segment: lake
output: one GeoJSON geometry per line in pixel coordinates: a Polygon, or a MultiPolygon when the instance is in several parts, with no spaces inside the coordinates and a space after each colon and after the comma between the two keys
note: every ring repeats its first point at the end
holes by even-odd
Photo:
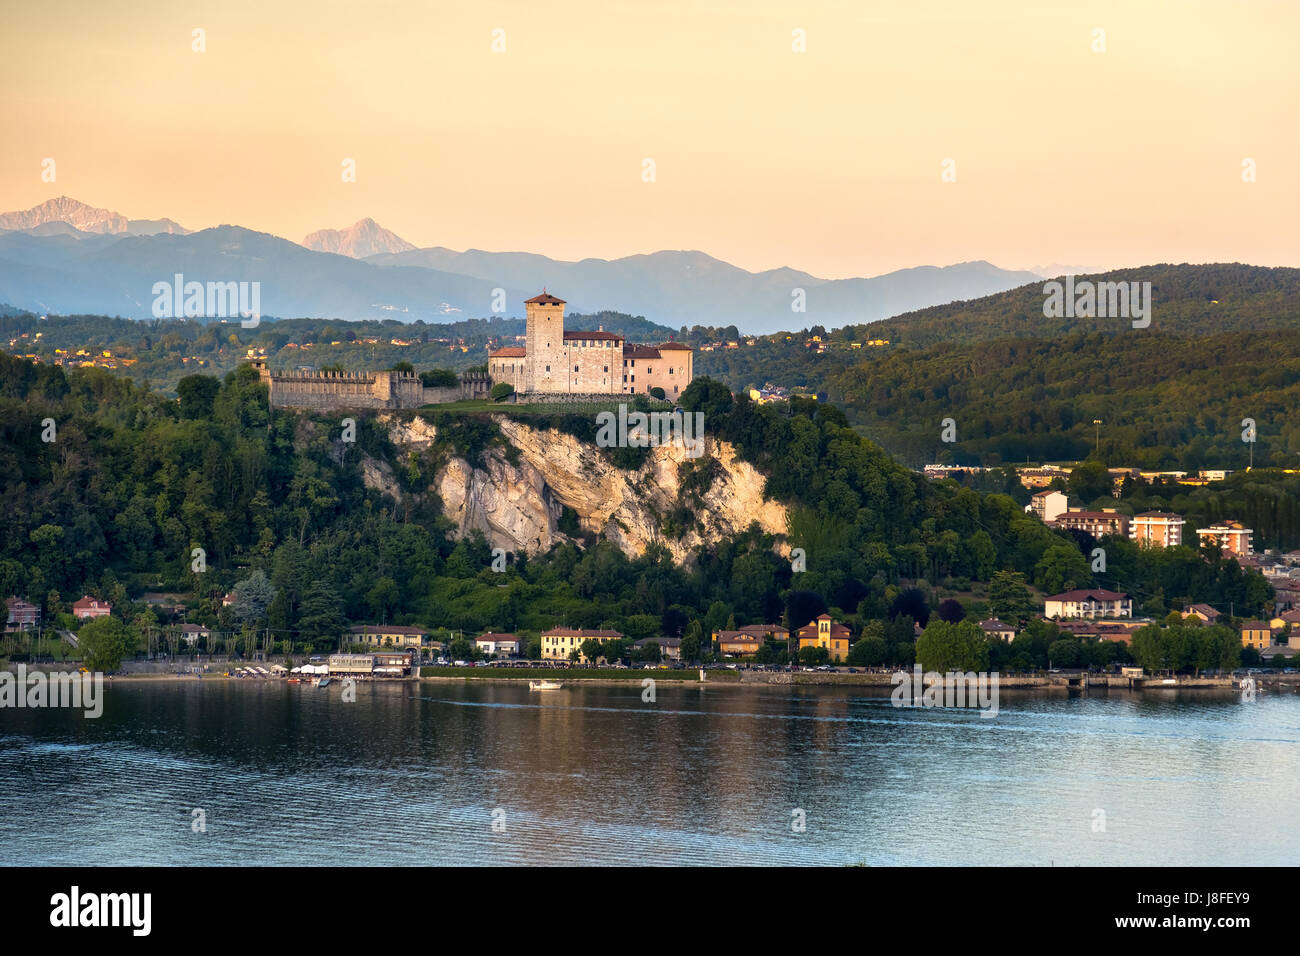
{"type": "Polygon", "coordinates": [[[655,703],[643,702],[639,683],[530,692],[525,683],[409,682],[359,685],[356,703],[344,702],[339,684],[324,689],[273,681],[118,681],[107,686],[103,717],[89,720],[70,710],[0,710],[0,840],[7,865],[620,864],[634,865],[801,864],[939,865],[1293,864],[1300,852],[1300,696],[1264,694],[1249,704],[1226,692],[1002,692],[999,716],[983,720],[975,710],[893,708],[885,691],[846,687],[658,685],[655,703]]]}

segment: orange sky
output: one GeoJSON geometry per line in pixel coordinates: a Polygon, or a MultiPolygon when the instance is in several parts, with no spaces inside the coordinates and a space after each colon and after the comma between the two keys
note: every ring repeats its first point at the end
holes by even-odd
{"type": "Polygon", "coordinates": [[[1161,261],[1232,261],[1296,266],[1300,189],[1300,80],[1294,66],[1300,4],[1289,0],[1132,0],[1058,3],[1047,0],[953,0],[949,2],[641,0],[449,3],[47,0],[7,6],[0,41],[0,90],[5,134],[0,153],[0,210],[22,209],[63,194],[137,218],[171,217],[191,229],[230,222],[291,238],[370,216],[416,245],[532,251],[560,258],[613,257],[663,249],[699,249],[752,270],[788,265],[823,276],[873,275],[908,266],[985,259],[1012,269],[1051,263],[1107,268],[1161,261]],[[1242,183],[1242,159],[1256,161],[1258,182],[1242,183]],[[41,182],[41,160],[57,162],[57,182],[41,182]],[[341,161],[357,163],[357,183],[341,182],[341,161]],[[944,158],[956,160],[956,183],[940,181],[944,158]],[[206,53],[191,51],[195,27],[206,30],[206,53]],[[806,30],[806,53],[792,52],[794,29],[806,30]],[[656,161],[656,182],[641,181],[644,158],[656,161]],[[1094,27],[1105,30],[1105,52],[1092,52],[1094,27]],[[491,51],[495,28],[505,30],[505,53],[491,51]]]}

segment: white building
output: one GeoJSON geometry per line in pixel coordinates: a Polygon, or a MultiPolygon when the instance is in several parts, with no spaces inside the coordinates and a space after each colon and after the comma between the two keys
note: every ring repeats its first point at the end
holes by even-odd
{"type": "Polygon", "coordinates": [[[1068,496],[1059,491],[1052,490],[1038,492],[1031,497],[1030,505],[1025,510],[1034,514],[1045,523],[1055,520],[1067,511],[1068,505],[1068,496]]]}
{"type": "Polygon", "coordinates": [[[1045,617],[1049,619],[1058,618],[1128,618],[1132,616],[1131,600],[1127,594],[1101,589],[1086,589],[1067,592],[1045,598],[1045,617]]]}

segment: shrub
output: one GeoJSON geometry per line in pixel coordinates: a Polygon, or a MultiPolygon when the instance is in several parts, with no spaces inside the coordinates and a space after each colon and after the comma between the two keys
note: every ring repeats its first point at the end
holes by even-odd
{"type": "Polygon", "coordinates": [[[514,393],[514,389],[512,385],[502,382],[493,386],[490,392],[490,397],[492,401],[498,402],[502,401],[514,393]]]}

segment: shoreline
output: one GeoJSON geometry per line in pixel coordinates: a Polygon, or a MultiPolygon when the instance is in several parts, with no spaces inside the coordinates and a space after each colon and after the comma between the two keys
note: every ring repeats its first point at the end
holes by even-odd
{"type": "MultiPolygon", "coordinates": [[[[643,681],[650,678],[658,684],[741,687],[781,687],[804,686],[872,688],[890,690],[895,686],[894,673],[778,672],[764,671],[709,671],[705,680],[700,682],[697,670],[653,670],[619,671],[609,674],[582,673],[571,676],[560,670],[539,668],[535,671],[519,669],[511,673],[419,674],[403,678],[363,678],[361,684],[485,683],[512,685],[534,680],[549,680],[571,685],[641,687],[643,681]]],[[[1116,690],[1146,692],[1197,690],[1216,691],[1239,691],[1242,678],[1226,677],[1130,678],[1106,674],[1065,674],[1057,675],[998,675],[999,690],[1088,692],[1116,690]]],[[[104,676],[104,683],[216,683],[288,684],[287,677],[240,677],[219,673],[119,673],[104,676]]],[[[1253,674],[1257,687],[1300,692],[1300,674],[1253,674]]],[[[45,674],[79,673],[57,668],[40,670],[45,674]]],[[[4,669],[12,673],[14,664],[4,669]]],[[[29,674],[37,671],[29,666],[29,674]]]]}

